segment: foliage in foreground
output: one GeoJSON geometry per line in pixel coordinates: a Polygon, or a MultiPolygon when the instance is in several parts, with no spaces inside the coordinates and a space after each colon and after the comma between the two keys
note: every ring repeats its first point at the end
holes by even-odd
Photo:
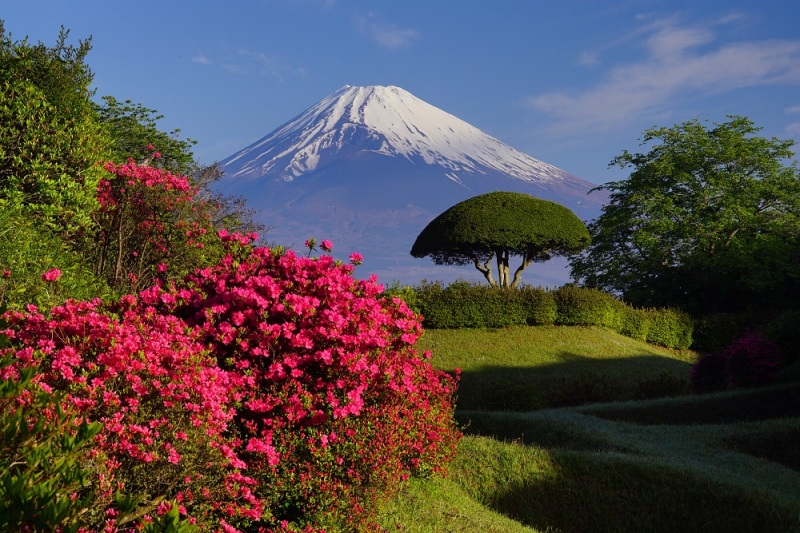
{"type": "MultiPolygon", "coordinates": [[[[441,471],[454,453],[459,436],[452,417],[453,379],[434,368],[412,348],[422,329],[418,320],[402,301],[379,296],[382,289],[373,280],[357,281],[352,276],[352,266],[336,263],[330,256],[304,258],[251,247],[248,237],[221,234],[229,253],[220,264],[197,271],[180,283],[160,284],[114,303],[70,301],[43,314],[35,308],[7,313],[3,356],[13,360],[0,375],[8,383],[23,382],[30,368],[40,368],[30,382],[53,397],[54,404],[90,423],[103,424],[90,452],[81,454],[78,464],[88,479],[68,495],[83,510],[80,524],[93,530],[122,528],[178,518],[210,528],[261,530],[371,529],[374,506],[409,476],[441,471]]],[[[62,438],[75,438],[80,426],[67,426],[62,438]]]]}

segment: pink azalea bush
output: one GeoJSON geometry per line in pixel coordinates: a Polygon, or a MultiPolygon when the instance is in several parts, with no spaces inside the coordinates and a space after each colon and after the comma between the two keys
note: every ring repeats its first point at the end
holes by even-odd
{"type": "Polygon", "coordinates": [[[54,308],[46,315],[31,306],[27,312],[7,312],[4,317],[10,326],[2,333],[10,339],[12,347],[3,350],[3,355],[13,355],[17,361],[3,369],[0,379],[15,379],[24,368],[35,365],[44,369],[34,380],[43,390],[64,393],[61,404],[64,409],[79,412],[86,420],[103,423],[103,429],[94,440],[94,451],[87,460],[97,463],[91,489],[95,496],[89,507],[88,523],[111,519],[115,526],[125,525],[135,518],[115,508],[116,492],[131,494],[145,503],[139,516],[157,511],[156,502],[167,497],[184,498],[203,494],[203,487],[213,487],[223,479],[227,461],[221,451],[228,441],[224,434],[234,413],[230,405],[228,377],[180,320],[140,307],[127,309],[119,316],[98,301],[88,302],[69,302],[54,308]]]}
{"type": "Polygon", "coordinates": [[[162,282],[113,303],[71,301],[44,314],[31,306],[26,312],[6,313],[5,345],[0,354],[13,359],[0,376],[9,380],[33,365],[44,369],[35,380],[44,391],[64,391],[63,402],[90,421],[104,424],[87,463],[94,465],[94,480],[82,491],[93,490],[94,503],[85,516],[91,529],[115,531],[130,527],[145,528],[160,517],[175,516],[213,531],[275,531],[374,530],[372,510],[408,476],[441,472],[454,453],[460,435],[452,419],[455,379],[434,369],[413,347],[422,331],[419,318],[401,300],[386,297],[377,281],[352,278],[353,265],[341,264],[329,256],[305,257],[252,246],[253,237],[219,232],[228,253],[219,264],[197,270],[179,282],[162,282]]]}
{"type": "Polygon", "coordinates": [[[750,331],[730,344],[722,353],[727,362],[727,372],[730,385],[735,387],[763,385],[771,381],[778,369],[783,358],[780,348],[773,342],[757,331],[750,331]]]}
{"type": "Polygon", "coordinates": [[[114,287],[137,291],[150,285],[154,277],[159,277],[158,265],[168,264],[174,273],[184,275],[200,264],[207,264],[217,259],[217,236],[212,227],[206,204],[197,197],[198,191],[186,177],[159,168],[137,164],[130,160],[126,164],[104,163],[108,175],[98,183],[97,196],[100,207],[94,218],[100,231],[93,248],[98,272],[114,287]]]}
{"type": "Polygon", "coordinates": [[[776,344],[757,331],[750,331],[735,340],[723,350],[701,356],[692,368],[691,379],[692,387],[695,392],[713,392],[735,387],[757,386],[767,384],[773,379],[783,360],[782,352],[776,344]]]}

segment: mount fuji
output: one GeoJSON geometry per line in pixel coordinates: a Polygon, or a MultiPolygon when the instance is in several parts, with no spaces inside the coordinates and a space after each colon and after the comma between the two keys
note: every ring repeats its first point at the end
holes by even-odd
{"type": "MultiPolygon", "coordinates": [[[[608,196],[602,192],[587,194],[595,185],[516,150],[467,123],[395,86],[345,86],[256,142],[219,162],[224,174],[216,188],[224,194],[244,197],[257,214],[256,218],[270,229],[261,239],[302,251],[306,238],[328,239],[334,243],[333,256],[345,259],[354,250],[364,255],[364,264],[356,270],[358,278],[376,274],[381,282],[417,283],[423,279],[449,281],[456,279],[484,280],[474,268],[437,266],[428,259],[414,259],[408,254],[417,235],[436,216],[453,205],[472,196],[498,190],[522,192],[563,204],[585,221],[597,217],[608,196]]],[[[526,270],[525,282],[549,286],[561,285],[568,279],[564,261],[555,260],[526,270]]]]}

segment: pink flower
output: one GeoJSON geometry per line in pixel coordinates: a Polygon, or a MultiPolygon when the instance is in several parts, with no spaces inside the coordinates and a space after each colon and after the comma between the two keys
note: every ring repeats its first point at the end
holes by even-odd
{"type": "Polygon", "coordinates": [[[61,269],[56,268],[52,268],[54,269],[49,270],[42,275],[42,279],[45,281],[52,282],[57,281],[62,275],[61,269]]]}
{"type": "Polygon", "coordinates": [[[363,255],[357,252],[352,252],[349,257],[350,261],[353,265],[358,265],[362,264],[363,260],[363,255]]]}
{"type": "Polygon", "coordinates": [[[9,278],[11,275],[11,271],[9,270],[3,270],[3,277],[5,278],[9,278]]]}
{"type": "Polygon", "coordinates": [[[152,144],[148,144],[147,147],[147,149],[151,151],[154,150],[154,146],[152,144]]]}
{"type": "Polygon", "coordinates": [[[332,242],[329,240],[322,240],[320,244],[321,249],[326,252],[330,253],[332,250],[332,242]]]}

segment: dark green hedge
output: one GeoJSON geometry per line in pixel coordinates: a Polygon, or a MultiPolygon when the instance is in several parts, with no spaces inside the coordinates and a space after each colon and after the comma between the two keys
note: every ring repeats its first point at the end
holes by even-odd
{"type": "Polygon", "coordinates": [[[688,315],[671,309],[634,309],[610,294],[597,290],[568,285],[555,290],[548,290],[527,286],[517,289],[499,289],[479,284],[459,281],[446,286],[438,282],[430,283],[424,282],[416,287],[400,286],[389,287],[387,294],[405,299],[410,307],[423,316],[425,327],[433,329],[494,328],[516,325],[572,325],[605,327],[639,340],[672,348],[685,349],[692,345],[693,322],[688,315]]]}

